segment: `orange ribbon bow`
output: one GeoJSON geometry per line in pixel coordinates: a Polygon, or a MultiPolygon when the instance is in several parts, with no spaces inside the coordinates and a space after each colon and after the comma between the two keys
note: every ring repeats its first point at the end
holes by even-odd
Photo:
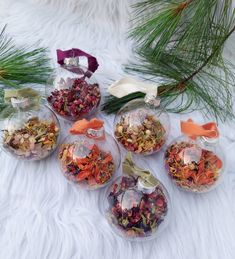
{"type": "Polygon", "coordinates": [[[216,123],[212,122],[202,125],[201,125],[194,123],[192,119],[187,120],[189,121],[181,121],[181,132],[186,135],[193,139],[195,139],[202,136],[209,138],[218,138],[219,136],[219,131],[217,127],[216,123]]]}
{"type": "Polygon", "coordinates": [[[70,133],[75,135],[80,134],[86,134],[87,136],[87,137],[99,139],[105,139],[105,136],[103,128],[104,122],[95,118],[89,121],[85,119],[79,120],[73,124],[73,126],[69,129],[70,133]]]}

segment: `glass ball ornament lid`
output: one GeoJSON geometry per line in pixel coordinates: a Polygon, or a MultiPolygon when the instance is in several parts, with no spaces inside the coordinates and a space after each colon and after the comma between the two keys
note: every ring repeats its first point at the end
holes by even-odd
{"type": "Polygon", "coordinates": [[[167,191],[160,181],[153,176],[148,170],[141,169],[135,165],[132,159],[131,153],[128,153],[123,163],[123,175],[117,178],[108,189],[106,193],[106,197],[104,203],[104,214],[113,231],[120,236],[131,241],[143,241],[155,238],[167,225],[169,220],[170,206],[170,200],[167,191]]]}
{"type": "Polygon", "coordinates": [[[168,146],[165,155],[165,163],[168,174],[176,185],[185,190],[198,193],[203,192],[207,192],[213,189],[220,181],[224,173],[225,163],[225,158],[221,147],[219,144],[219,132],[215,123],[209,123],[202,125],[196,124],[191,119],[186,122],[181,122],[181,130],[184,135],[177,138],[168,146]]]}

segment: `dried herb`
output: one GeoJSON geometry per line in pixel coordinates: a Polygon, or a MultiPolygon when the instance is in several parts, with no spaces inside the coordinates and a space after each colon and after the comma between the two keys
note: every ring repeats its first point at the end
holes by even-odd
{"type": "Polygon", "coordinates": [[[52,91],[50,96],[47,99],[49,103],[55,112],[64,117],[70,120],[75,120],[86,117],[92,113],[90,112],[95,112],[99,105],[101,99],[101,95],[100,90],[98,84],[91,84],[87,83],[84,79],[75,79],[71,87],[72,88],[57,90],[52,91]]]}
{"type": "Polygon", "coordinates": [[[196,144],[182,141],[183,142],[177,142],[171,145],[167,150],[165,156],[165,162],[169,176],[172,178],[177,185],[187,190],[190,190],[196,192],[203,192],[209,190],[218,180],[222,171],[223,163],[217,155],[211,151],[204,149],[199,148],[196,144]]]}
{"type": "Polygon", "coordinates": [[[164,144],[166,140],[166,131],[161,122],[153,116],[146,114],[144,118],[143,117],[143,122],[135,125],[131,123],[128,115],[123,115],[120,120],[115,127],[115,136],[118,141],[122,144],[124,148],[130,151],[140,154],[147,154],[155,152],[161,149],[164,144]]]}
{"type": "Polygon", "coordinates": [[[124,176],[119,179],[121,180],[116,182],[112,185],[111,190],[108,196],[109,205],[108,212],[108,217],[112,224],[120,230],[123,235],[130,238],[151,236],[152,234],[156,232],[159,226],[163,221],[166,215],[168,210],[168,206],[166,197],[160,185],[156,186],[154,190],[150,193],[144,192],[138,189],[137,184],[139,178],[129,177],[124,176]]]}
{"type": "Polygon", "coordinates": [[[97,145],[92,145],[90,149],[88,154],[84,157],[76,156],[76,143],[72,143],[70,144],[62,144],[59,153],[59,158],[64,175],[71,181],[78,183],[82,183],[89,186],[94,188],[99,187],[103,185],[109,181],[113,175],[115,171],[115,166],[112,155],[99,149],[97,145]]]}
{"type": "Polygon", "coordinates": [[[37,117],[30,118],[20,129],[11,131],[9,130],[4,130],[3,142],[3,146],[6,150],[15,155],[24,159],[33,160],[38,160],[44,158],[50,154],[55,148],[57,143],[57,139],[59,134],[59,129],[54,122],[51,121],[41,120],[37,117]]]}

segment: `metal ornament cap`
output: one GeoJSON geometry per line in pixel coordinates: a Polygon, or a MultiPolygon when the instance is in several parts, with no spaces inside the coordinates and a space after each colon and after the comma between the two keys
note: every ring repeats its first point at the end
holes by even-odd
{"type": "Polygon", "coordinates": [[[11,103],[14,108],[25,108],[29,106],[29,102],[28,98],[11,98],[11,103]]]}
{"type": "Polygon", "coordinates": [[[91,128],[87,129],[87,134],[86,134],[87,136],[95,139],[98,138],[102,138],[105,134],[104,127],[103,127],[99,129],[93,129],[91,128]]]}
{"type": "Polygon", "coordinates": [[[160,105],[160,98],[157,97],[156,94],[152,93],[147,93],[145,96],[144,100],[147,105],[154,107],[159,107],[160,105]]]}
{"type": "Polygon", "coordinates": [[[67,66],[77,66],[75,67],[79,66],[79,57],[68,57],[70,58],[65,58],[64,60],[64,64],[67,66]]]}
{"type": "Polygon", "coordinates": [[[219,142],[219,138],[218,137],[216,138],[210,138],[202,136],[200,139],[201,142],[205,144],[210,144],[208,145],[213,144],[217,144],[219,142]]]}
{"type": "Polygon", "coordinates": [[[142,191],[142,192],[150,194],[151,193],[154,191],[157,185],[157,183],[155,186],[151,185],[146,181],[142,178],[138,178],[137,187],[138,185],[138,190],[142,191]]]}

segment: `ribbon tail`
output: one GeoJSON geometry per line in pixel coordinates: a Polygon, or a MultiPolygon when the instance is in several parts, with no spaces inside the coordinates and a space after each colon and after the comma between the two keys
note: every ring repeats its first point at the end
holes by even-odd
{"type": "Polygon", "coordinates": [[[132,93],[141,92],[146,94],[149,93],[154,95],[157,96],[158,92],[158,86],[153,84],[149,84],[144,82],[138,81],[134,79],[129,77],[125,77],[120,80],[116,81],[111,85],[109,86],[108,91],[110,94],[118,98],[121,98],[132,93]]]}
{"type": "Polygon", "coordinates": [[[125,173],[129,175],[130,176],[134,176],[139,177],[145,182],[146,182],[145,184],[152,187],[156,186],[158,184],[158,180],[152,175],[150,171],[142,169],[134,164],[132,156],[130,152],[128,153],[127,153],[126,157],[122,165],[123,171],[125,173]]]}
{"type": "Polygon", "coordinates": [[[217,127],[215,123],[213,122],[202,125],[199,125],[195,123],[190,119],[187,121],[181,121],[181,132],[186,135],[193,139],[195,139],[198,137],[202,136],[210,138],[216,138],[219,136],[219,132],[217,127]]]}

